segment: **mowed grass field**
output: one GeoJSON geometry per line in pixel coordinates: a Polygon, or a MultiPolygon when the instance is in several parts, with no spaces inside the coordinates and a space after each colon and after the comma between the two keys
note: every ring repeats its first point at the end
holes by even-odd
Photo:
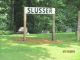
{"type": "MultiPolygon", "coordinates": [[[[15,41],[15,38],[21,37],[23,36],[19,34],[7,35],[0,35],[0,60],[80,60],[80,44],[78,41],[77,43],[76,34],[74,33],[57,33],[56,36],[56,40],[59,40],[65,42],[61,44],[33,44],[23,43],[19,42],[21,43],[17,42],[13,42],[15,41]]],[[[47,39],[51,40],[51,34],[32,34],[25,36],[28,37],[36,39],[43,39],[47,38],[47,39]]]]}

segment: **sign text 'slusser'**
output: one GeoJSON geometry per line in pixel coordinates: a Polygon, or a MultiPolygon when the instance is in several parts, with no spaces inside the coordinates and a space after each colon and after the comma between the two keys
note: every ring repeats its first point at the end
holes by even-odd
{"type": "Polygon", "coordinates": [[[55,14],[55,8],[42,7],[24,7],[26,15],[27,14],[55,14]]]}

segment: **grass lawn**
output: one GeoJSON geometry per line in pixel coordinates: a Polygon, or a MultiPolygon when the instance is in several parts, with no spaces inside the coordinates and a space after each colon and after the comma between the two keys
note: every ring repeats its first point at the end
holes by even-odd
{"type": "MultiPolygon", "coordinates": [[[[76,37],[75,33],[57,33],[56,36],[57,36],[57,40],[61,40],[65,42],[62,44],[31,44],[23,43],[13,42],[15,41],[15,37],[22,37],[22,35],[16,35],[18,34],[10,35],[0,35],[0,60],[80,60],[80,45],[77,41],[76,43],[76,37]],[[74,51],[75,52],[70,52],[70,51],[74,51]],[[65,51],[67,52],[62,52],[65,51]]],[[[49,35],[47,34],[32,34],[25,36],[28,37],[37,39],[41,38],[40,39],[44,38],[48,38],[49,40],[50,36],[50,33],[49,35]]]]}

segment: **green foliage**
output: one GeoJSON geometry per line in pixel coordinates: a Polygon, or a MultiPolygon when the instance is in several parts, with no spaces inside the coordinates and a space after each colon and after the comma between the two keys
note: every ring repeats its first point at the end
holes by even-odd
{"type": "Polygon", "coordinates": [[[9,25],[10,21],[9,23],[10,19],[9,21],[8,17],[9,5],[9,2],[10,4],[9,0],[5,1],[7,0],[1,0],[0,3],[0,30],[8,30],[9,29],[9,25]]]}
{"type": "Polygon", "coordinates": [[[76,31],[77,25],[77,8],[75,6],[71,5],[72,6],[68,6],[64,8],[58,8],[56,14],[56,30],[60,32],[60,31],[65,32],[67,30],[65,29],[71,28],[73,30],[71,31],[76,31]],[[73,8],[73,12],[72,10],[73,8]]]}
{"type": "MultiPolygon", "coordinates": [[[[67,4],[65,3],[70,1],[62,0],[52,0],[46,1],[48,0],[42,0],[37,3],[35,0],[34,1],[30,1],[32,4],[29,6],[37,6],[46,7],[44,6],[49,7],[55,7],[56,9],[56,32],[64,32],[69,28],[73,29],[72,30],[72,31],[76,31],[77,25],[77,6],[73,4],[73,1],[72,4],[67,4]]],[[[48,15],[46,16],[47,15],[43,16],[44,15],[38,16],[40,15],[36,16],[36,19],[34,15],[31,16],[30,14],[30,18],[32,19],[27,19],[30,21],[29,24],[29,29],[30,27],[29,32],[34,32],[35,33],[40,32],[45,29],[50,31],[52,25],[51,20],[52,22],[52,17],[48,15]],[[34,22],[34,18],[35,20],[37,22],[34,22]],[[30,26],[31,23],[33,25],[30,26]],[[45,25],[46,24],[48,25],[45,25]]]]}
{"type": "Polygon", "coordinates": [[[9,35],[13,33],[14,32],[8,31],[0,30],[0,35],[9,35]]]}
{"type": "MultiPolygon", "coordinates": [[[[73,1],[75,0],[69,0],[71,1],[67,0],[18,0],[20,1],[14,0],[1,0],[0,3],[0,14],[1,12],[0,19],[0,30],[11,30],[17,32],[20,27],[23,26],[23,8],[24,6],[39,7],[52,7],[56,8],[56,32],[65,32],[68,27],[72,29],[72,31],[76,31],[77,25],[77,12],[79,9],[79,2],[80,4],[79,0],[73,1]]],[[[41,33],[43,29],[44,30],[49,30],[51,33],[52,28],[51,30],[52,26],[52,16],[50,15],[29,15],[27,16],[28,18],[28,22],[27,27],[28,25],[28,31],[31,33],[41,33]]]]}
{"type": "Polygon", "coordinates": [[[29,32],[34,33],[41,33],[43,29],[44,30],[50,30],[51,28],[51,23],[52,21],[49,15],[30,15],[29,19],[28,17],[28,21],[29,23],[28,24],[29,32]],[[31,19],[31,17],[32,17],[32,18],[31,19]]]}

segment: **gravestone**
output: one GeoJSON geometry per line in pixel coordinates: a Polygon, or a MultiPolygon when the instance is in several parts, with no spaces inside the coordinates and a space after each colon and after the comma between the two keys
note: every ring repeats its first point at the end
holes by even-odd
{"type": "Polygon", "coordinates": [[[66,32],[72,32],[72,28],[68,28],[67,27],[66,32]]]}
{"type": "Polygon", "coordinates": [[[42,33],[44,34],[48,34],[51,33],[47,30],[43,30],[42,33]]]}
{"type": "MultiPolygon", "coordinates": [[[[17,33],[22,34],[24,33],[24,27],[21,27],[19,28],[17,33]]],[[[30,34],[27,32],[27,27],[26,30],[26,34],[30,34]]]]}

